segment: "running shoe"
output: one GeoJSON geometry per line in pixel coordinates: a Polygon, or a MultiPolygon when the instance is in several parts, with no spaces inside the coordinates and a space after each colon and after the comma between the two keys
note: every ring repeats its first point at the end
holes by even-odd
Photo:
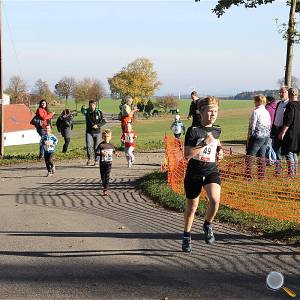
{"type": "Polygon", "coordinates": [[[54,174],[56,170],[55,166],[53,166],[52,170],[51,168],[51,173],[54,174]]]}
{"type": "Polygon", "coordinates": [[[46,176],[46,177],[50,177],[53,176],[52,172],[48,172],[46,176]]]}
{"type": "Polygon", "coordinates": [[[209,244],[213,244],[215,242],[215,238],[213,232],[213,228],[212,224],[208,225],[203,225],[204,237],[206,243],[209,244]]]}
{"type": "Polygon", "coordinates": [[[182,243],[182,251],[188,253],[190,253],[192,249],[191,239],[191,235],[190,237],[183,236],[182,243]]]}

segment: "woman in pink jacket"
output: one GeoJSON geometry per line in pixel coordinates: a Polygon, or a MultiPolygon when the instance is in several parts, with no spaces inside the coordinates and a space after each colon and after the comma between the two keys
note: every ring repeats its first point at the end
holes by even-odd
{"type": "MultiPolygon", "coordinates": [[[[38,126],[37,129],[38,134],[42,137],[43,134],[45,134],[45,131],[47,124],[51,124],[51,120],[53,119],[54,113],[55,112],[49,112],[48,107],[47,101],[44,99],[42,99],[39,104],[39,107],[36,112],[36,116],[42,121],[41,124],[41,126],[38,126]]],[[[40,158],[41,160],[44,156],[44,151],[42,146],[40,146],[39,160],[40,158]]]]}

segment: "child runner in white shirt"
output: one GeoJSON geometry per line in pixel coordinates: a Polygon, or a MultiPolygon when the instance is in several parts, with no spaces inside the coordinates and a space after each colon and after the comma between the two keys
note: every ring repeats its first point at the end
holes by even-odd
{"type": "Polygon", "coordinates": [[[179,139],[181,135],[181,133],[185,134],[185,127],[181,120],[180,121],[180,116],[177,114],[176,114],[170,128],[172,131],[175,137],[179,139]]]}
{"type": "Polygon", "coordinates": [[[136,146],[136,137],[137,139],[136,133],[132,130],[132,126],[129,122],[125,127],[125,132],[122,134],[121,139],[122,143],[124,143],[125,149],[125,155],[128,165],[129,169],[135,161],[135,157],[133,153],[134,150],[136,146]]]}

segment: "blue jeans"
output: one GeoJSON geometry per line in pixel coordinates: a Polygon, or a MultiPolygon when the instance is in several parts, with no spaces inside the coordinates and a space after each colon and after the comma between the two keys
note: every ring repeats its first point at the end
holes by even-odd
{"type": "Polygon", "coordinates": [[[286,155],[286,159],[288,164],[288,175],[292,176],[296,176],[297,175],[298,159],[297,153],[290,152],[286,155]]]}
{"type": "MultiPolygon", "coordinates": [[[[40,144],[39,149],[39,158],[41,158],[39,159],[44,158],[44,149],[43,145],[40,144]]],[[[37,128],[37,132],[40,136],[41,138],[45,133],[45,129],[41,128],[43,127],[38,127],[40,128],[37,128]]]]}
{"type": "Polygon", "coordinates": [[[252,178],[252,172],[254,157],[258,157],[258,178],[263,178],[265,174],[265,167],[266,163],[265,158],[266,151],[269,140],[269,137],[262,138],[250,137],[248,142],[246,156],[246,177],[248,178],[252,178]]]}
{"type": "Polygon", "coordinates": [[[93,144],[94,153],[94,157],[95,161],[99,161],[99,156],[96,156],[96,150],[98,147],[100,143],[101,139],[101,133],[90,133],[86,132],[86,138],[87,156],[88,160],[92,159],[91,158],[91,154],[92,144],[93,144]]]}

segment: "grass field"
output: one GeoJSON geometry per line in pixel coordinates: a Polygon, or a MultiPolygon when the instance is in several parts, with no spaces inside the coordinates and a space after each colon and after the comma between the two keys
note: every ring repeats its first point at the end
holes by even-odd
{"type": "MultiPolygon", "coordinates": [[[[222,201],[220,208],[216,217],[216,219],[222,222],[236,225],[238,229],[249,230],[257,234],[261,234],[266,238],[270,238],[287,242],[299,245],[300,243],[300,223],[285,221],[274,218],[263,216],[257,213],[249,212],[232,208],[232,207],[225,205],[222,201]]],[[[165,207],[174,211],[183,212],[185,208],[185,196],[176,193],[168,186],[166,178],[166,173],[155,172],[150,174],[149,174],[140,179],[139,184],[139,188],[147,195],[156,202],[165,207]]],[[[207,207],[207,201],[202,196],[196,213],[202,216],[205,214],[207,207]]],[[[253,189],[258,186],[256,184],[253,189]]],[[[280,203],[275,204],[280,206],[280,203]]]]}
{"type": "MultiPolygon", "coordinates": [[[[220,104],[220,110],[217,124],[222,127],[221,141],[225,142],[245,142],[249,116],[253,107],[253,101],[237,100],[223,100],[220,104]]],[[[163,138],[165,133],[170,133],[170,127],[173,117],[170,113],[160,117],[148,119],[139,119],[135,121],[134,128],[138,136],[137,145],[137,150],[153,150],[163,148],[163,138]]],[[[82,155],[86,155],[83,149],[85,145],[85,127],[84,116],[80,113],[74,118],[74,129],[69,150],[76,156],[83,152],[82,155]]],[[[10,146],[5,148],[5,155],[26,155],[30,154],[33,155],[38,153],[38,144],[32,144],[30,145],[10,146]]],[[[120,100],[103,99],[100,103],[100,109],[106,113],[119,113],[120,100]]],[[[190,100],[181,100],[179,106],[180,114],[186,127],[191,126],[191,121],[186,119],[189,110],[190,100]]],[[[120,139],[121,131],[118,123],[112,127],[113,133],[113,137],[112,142],[120,146],[120,139]]],[[[53,132],[60,140],[57,153],[60,152],[63,144],[63,139],[54,125],[53,132]]],[[[53,108],[57,117],[64,108],[64,106],[53,108]]],[[[68,108],[75,110],[75,103],[70,99],[68,103],[68,108]]],[[[64,158],[64,155],[60,154],[61,158],[64,158]]]]}

